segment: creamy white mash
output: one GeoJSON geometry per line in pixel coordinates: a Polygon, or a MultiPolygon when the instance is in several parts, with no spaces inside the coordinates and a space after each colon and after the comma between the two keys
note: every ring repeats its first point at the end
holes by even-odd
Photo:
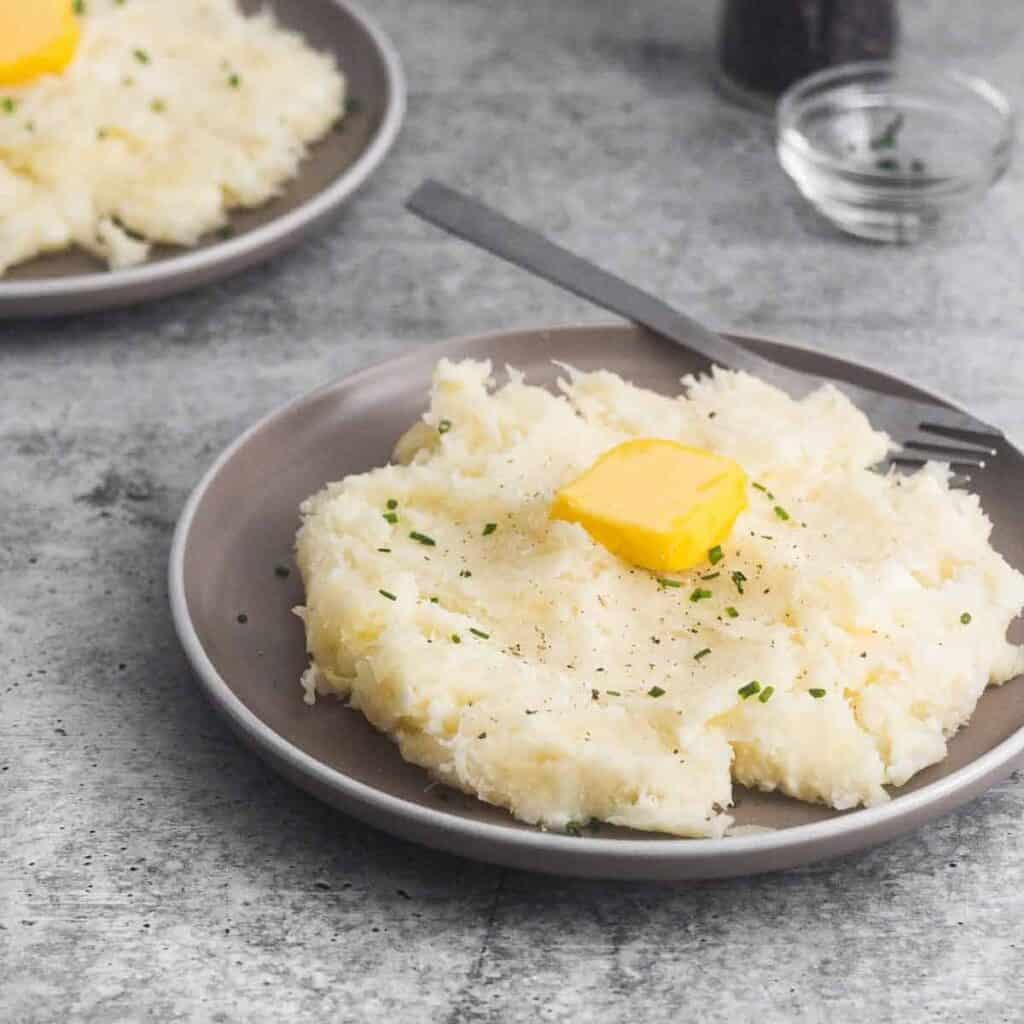
{"type": "Polygon", "coordinates": [[[733,781],[843,808],[887,800],[886,789],[945,756],[947,739],[968,720],[983,690],[1024,670],[1022,652],[1006,641],[1007,626],[1024,604],[1024,579],[989,546],[990,525],[974,495],[950,487],[947,469],[933,464],[910,476],[871,472],[889,444],[841,394],[826,386],[800,402],[749,376],[725,371],[687,383],[687,394],[669,399],[635,387],[610,373],[567,373],[560,397],[528,384],[517,373],[496,389],[488,364],[441,362],[436,373],[430,410],[399,447],[407,462],[349,477],[303,503],[297,554],[307,592],[304,618],[313,665],[303,681],[310,702],[318,692],[339,694],[396,741],[405,759],[531,823],[558,829],[590,819],[687,836],[719,836],[728,828],[733,781]],[[577,526],[547,518],[553,493],[613,446],[631,437],[667,437],[737,459],[756,484],[718,563],[674,576],[675,587],[615,558],[577,526]]]}
{"type": "Polygon", "coordinates": [[[117,268],[144,261],[153,242],[191,247],[206,233],[224,226],[230,208],[257,206],[271,199],[296,172],[309,144],[322,136],[342,113],[346,83],[331,58],[313,51],[299,36],[279,28],[268,13],[244,18],[235,0],[88,0],[82,19],[82,37],[75,58],[62,74],[45,76],[20,87],[0,86],[0,272],[40,253],[80,246],[117,268]]]}

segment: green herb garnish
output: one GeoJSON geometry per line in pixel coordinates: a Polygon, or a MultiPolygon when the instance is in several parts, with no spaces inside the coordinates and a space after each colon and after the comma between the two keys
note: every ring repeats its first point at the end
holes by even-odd
{"type": "Polygon", "coordinates": [[[151,102],[150,107],[154,113],[165,113],[167,108],[165,101],[161,99],[156,99],[151,102]]]}
{"type": "Polygon", "coordinates": [[[472,574],[470,570],[464,569],[459,572],[459,578],[471,578],[472,574]]]}
{"type": "Polygon", "coordinates": [[[774,508],[775,515],[782,521],[787,521],[791,518],[789,514],[781,505],[776,505],[774,508]]]}
{"type": "Polygon", "coordinates": [[[972,616],[969,612],[965,612],[961,614],[960,619],[961,624],[966,625],[970,624],[972,620],[972,616]]]}
{"type": "Polygon", "coordinates": [[[737,618],[739,614],[738,610],[733,606],[726,606],[725,611],[726,615],[731,618],[737,618]]]}
{"type": "Polygon", "coordinates": [[[461,644],[461,637],[457,634],[452,634],[450,639],[452,643],[457,644],[461,644]]]}
{"type": "Polygon", "coordinates": [[[438,424],[437,429],[439,434],[444,434],[451,430],[452,424],[450,420],[446,419],[442,419],[438,424]]]}
{"type": "Polygon", "coordinates": [[[438,604],[439,602],[439,597],[435,596],[433,596],[429,598],[430,602],[431,603],[438,604]]]}
{"type": "Polygon", "coordinates": [[[745,574],[738,570],[731,573],[731,578],[738,591],[742,595],[744,592],[743,584],[748,580],[745,574]]]}
{"type": "Polygon", "coordinates": [[[762,484],[757,482],[753,482],[752,485],[755,489],[765,494],[770,500],[774,500],[774,495],[762,484]]]}
{"type": "Polygon", "coordinates": [[[704,648],[694,654],[694,659],[699,661],[711,653],[711,648],[704,648]]]}
{"type": "Polygon", "coordinates": [[[826,696],[827,690],[820,688],[813,688],[808,690],[809,695],[816,699],[820,699],[826,696]]]}
{"type": "Polygon", "coordinates": [[[752,681],[737,690],[738,694],[745,700],[759,692],[761,687],[759,681],[752,681]]]}
{"type": "Polygon", "coordinates": [[[395,525],[398,521],[398,515],[393,512],[387,512],[382,514],[384,519],[388,522],[395,525]]]}
{"type": "Polygon", "coordinates": [[[482,639],[490,639],[490,634],[475,628],[471,627],[469,631],[476,636],[482,639]]]}
{"type": "Polygon", "coordinates": [[[662,688],[658,686],[654,686],[648,691],[648,695],[653,698],[659,698],[664,695],[666,691],[662,688]]]}
{"type": "Polygon", "coordinates": [[[436,546],[436,541],[429,536],[417,531],[412,531],[408,534],[410,538],[426,546],[436,546]]]}
{"type": "Polygon", "coordinates": [[[0,109],[2,109],[5,114],[13,114],[17,109],[17,101],[12,97],[4,97],[2,101],[0,101],[0,109]]]}
{"type": "Polygon", "coordinates": [[[231,73],[228,78],[228,83],[230,87],[236,89],[240,87],[240,83],[241,81],[240,76],[236,73],[231,73]]]}
{"type": "Polygon", "coordinates": [[[767,703],[771,698],[774,692],[774,687],[769,685],[770,686],[765,687],[758,697],[758,700],[762,703],[767,703]]]}
{"type": "Polygon", "coordinates": [[[392,601],[396,601],[397,599],[396,595],[386,590],[380,588],[379,592],[382,596],[392,601]]]}
{"type": "Polygon", "coordinates": [[[712,591],[705,588],[700,588],[698,587],[691,592],[690,601],[695,603],[712,597],[712,591]]]}
{"type": "Polygon", "coordinates": [[[904,115],[900,113],[893,117],[878,135],[871,139],[869,145],[872,150],[891,149],[896,145],[898,136],[904,124],[904,115]]]}
{"type": "Polygon", "coordinates": [[[494,533],[497,529],[497,523],[489,522],[484,527],[482,533],[483,536],[488,536],[494,533]]]}
{"type": "Polygon", "coordinates": [[[657,583],[664,588],[680,588],[682,585],[681,581],[665,578],[658,578],[657,583]]]}
{"type": "Polygon", "coordinates": [[[721,546],[717,545],[708,550],[708,558],[711,564],[715,565],[725,557],[721,546]]]}
{"type": "Polygon", "coordinates": [[[85,0],[74,0],[72,7],[75,14],[80,16],[85,14],[86,8],[85,0]]]}
{"type": "Polygon", "coordinates": [[[886,158],[881,158],[876,161],[876,168],[880,170],[889,171],[898,171],[900,166],[897,159],[890,157],[884,157],[886,158]]]}
{"type": "Polygon", "coordinates": [[[616,690],[606,690],[605,693],[610,696],[614,696],[617,697],[621,696],[621,692],[616,690]]]}
{"type": "Polygon", "coordinates": [[[147,52],[137,47],[133,52],[134,58],[141,64],[150,64],[150,58],[147,52]]]}
{"type": "Polygon", "coordinates": [[[392,510],[396,509],[398,506],[398,501],[393,498],[387,500],[386,505],[387,509],[392,510]]]}
{"type": "Polygon", "coordinates": [[[706,581],[715,579],[720,576],[720,572],[715,572],[705,574],[700,576],[700,579],[706,581]]]}

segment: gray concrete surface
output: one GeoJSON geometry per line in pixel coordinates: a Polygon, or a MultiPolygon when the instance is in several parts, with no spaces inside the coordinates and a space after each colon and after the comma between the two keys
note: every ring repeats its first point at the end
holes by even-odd
{"type": "MultiPolygon", "coordinates": [[[[400,211],[401,198],[427,173],[471,189],[713,322],[791,337],[879,363],[957,396],[1024,435],[1022,161],[960,228],[914,249],[878,248],[841,239],[810,215],[776,168],[766,122],[721,102],[710,89],[712,4],[698,0],[560,0],[378,0],[372,6],[403,52],[412,88],[408,128],[382,172],[327,232],[295,253],[222,285],[131,312],[0,327],[0,1021],[599,1021],[1020,1021],[1024,787],[1016,777],[959,813],[884,848],[779,876],[680,886],[615,885],[537,878],[445,857],[391,839],[327,809],[275,777],[229,735],[194,688],[168,621],[164,575],[172,524],[189,490],[221,446],[265,411],[329,378],[436,338],[515,325],[604,318],[602,314],[429,229],[400,211]]],[[[1024,24],[1017,0],[988,0],[967,10],[949,0],[915,0],[905,5],[911,49],[982,70],[1024,104],[1024,24]]]]}

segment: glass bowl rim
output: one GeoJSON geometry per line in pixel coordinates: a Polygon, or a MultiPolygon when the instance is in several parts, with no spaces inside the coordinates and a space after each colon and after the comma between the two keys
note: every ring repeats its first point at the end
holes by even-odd
{"type": "MultiPolygon", "coordinates": [[[[996,139],[986,154],[986,172],[946,176],[938,180],[946,183],[974,181],[984,177],[993,182],[1005,170],[1016,133],[1014,108],[1005,94],[985,79],[952,67],[936,66],[927,62],[902,59],[851,62],[817,71],[793,83],[780,97],[776,106],[776,135],[778,143],[797,150],[806,159],[823,168],[881,186],[897,184],[905,194],[908,181],[920,185],[922,191],[938,184],[935,178],[915,178],[909,174],[895,174],[857,166],[847,159],[834,156],[815,146],[798,126],[803,106],[810,98],[862,77],[883,74],[908,81],[902,92],[911,93],[915,82],[926,88],[928,84],[942,83],[954,86],[961,95],[979,100],[995,115],[999,126],[996,139]]],[[[901,91],[898,84],[893,93],[901,91]]]]}

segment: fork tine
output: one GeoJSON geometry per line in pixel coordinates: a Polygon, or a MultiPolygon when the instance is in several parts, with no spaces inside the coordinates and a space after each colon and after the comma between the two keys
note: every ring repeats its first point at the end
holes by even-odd
{"type": "Polygon", "coordinates": [[[988,447],[992,446],[1004,436],[995,430],[985,431],[969,427],[959,427],[947,424],[929,421],[922,421],[919,425],[919,429],[937,436],[971,444],[979,443],[988,447]]]}
{"type": "MultiPolygon", "coordinates": [[[[920,459],[905,458],[898,456],[891,456],[878,465],[881,470],[895,469],[907,472],[919,469],[924,465],[924,461],[920,459]]],[[[972,479],[970,472],[966,472],[967,466],[961,471],[952,473],[949,479],[949,487],[968,487],[972,479]]]]}
{"type": "Polygon", "coordinates": [[[923,452],[919,453],[900,451],[891,456],[889,460],[894,465],[920,466],[929,461],[948,463],[951,467],[968,468],[976,470],[985,468],[986,462],[984,458],[973,455],[968,455],[957,457],[930,455],[923,452]]]}
{"type": "Polygon", "coordinates": [[[976,417],[960,410],[927,402],[914,401],[914,405],[920,416],[921,422],[949,428],[963,430],[985,435],[992,434],[998,436],[1001,431],[976,417]]]}
{"type": "Polygon", "coordinates": [[[952,457],[963,456],[972,456],[988,460],[997,454],[997,450],[990,445],[986,445],[966,443],[958,444],[948,443],[942,435],[931,434],[923,432],[903,440],[901,446],[904,450],[919,451],[925,453],[935,453],[935,457],[945,457],[945,461],[952,457]]]}

